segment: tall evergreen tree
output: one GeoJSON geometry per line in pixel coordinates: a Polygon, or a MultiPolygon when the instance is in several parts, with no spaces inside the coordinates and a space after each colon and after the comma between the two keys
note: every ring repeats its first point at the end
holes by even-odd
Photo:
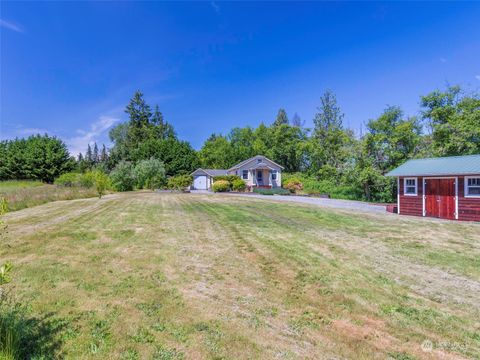
{"type": "Polygon", "coordinates": [[[335,95],[332,91],[328,90],[320,97],[321,106],[317,108],[317,112],[313,121],[314,123],[314,132],[315,136],[320,138],[325,137],[328,132],[332,131],[341,130],[343,127],[343,121],[344,115],[341,110],[337,103],[337,100],[335,95]]]}
{"type": "Polygon", "coordinates": [[[144,96],[141,91],[137,90],[124,111],[129,115],[129,119],[130,123],[133,127],[139,128],[149,124],[152,115],[150,107],[145,101],[143,97],[144,96]]]}
{"type": "Polygon", "coordinates": [[[92,150],[90,144],[88,144],[87,149],[85,156],[85,159],[86,161],[89,165],[90,167],[93,163],[93,155],[92,150]]]}
{"type": "Polygon", "coordinates": [[[25,179],[38,180],[51,183],[57,177],[63,173],[73,170],[75,166],[75,158],[70,156],[66,146],[60,139],[46,135],[36,135],[23,139],[18,139],[1,142],[0,151],[0,180],[15,179],[25,179]]]}
{"type": "Polygon", "coordinates": [[[92,160],[93,164],[98,164],[99,162],[99,155],[97,143],[95,141],[94,145],[92,157],[92,160]]]}
{"type": "Polygon", "coordinates": [[[152,124],[159,127],[159,128],[163,128],[164,124],[164,118],[162,113],[160,112],[159,107],[157,104],[153,113],[152,120],[152,124]]]}
{"type": "Polygon", "coordinates": [[[320,177],[324,174],[328,174],[333,178],[338,178],[335,174],[342,170],[342,165],[348,155],[348,145],[352,140],[352,134],[343,130],[343,119],[344,115],[337,103],[335,94],[328,89],[320,98],[321,103],[320,107],[317,107],[317,112],[313,120],[314,124],[314,129],[310,144],[311,171],[315,173],[320,177]]]}
{"type": "Polygon", "coordinates": [[[100,156],[100,162],[104,163],[108,160],[108,156],[107,151],[105,145],[106,144],[102,144],[102,148],[100,156]]]}
{"type": "Polygon", "coordinates": [[[305,121],[303,121],[297,113],[295,113],[291,121],[292,126],[296,127],[300,127],[301,128],[305,125],[305,121]]]}
{"type": "Polygon", "coordinates": [[[276,126],[285,125],[289,123],[288,117],[285,110],[282,108],[280,108],[277,114],[276,120],[274,121],[273,126],[276,126]]]}

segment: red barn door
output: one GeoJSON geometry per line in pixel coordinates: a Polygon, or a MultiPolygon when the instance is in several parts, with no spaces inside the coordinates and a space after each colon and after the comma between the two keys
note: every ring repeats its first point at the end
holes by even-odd
{"type": "Polygon", "coordinates": [[[449,219],[455,219],[455,213],[456,209],[455,202],[455,179],[426,179],[425,196],[425,204],[426,216],[449,219]]]}

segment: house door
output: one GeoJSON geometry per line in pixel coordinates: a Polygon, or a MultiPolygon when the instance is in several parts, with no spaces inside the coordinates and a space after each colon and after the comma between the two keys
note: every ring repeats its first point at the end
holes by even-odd
{"type": "Polygon", "coordinates": [[[261,170],[257,170],[257,184],[259,185],[263,185],[263,171],[261,170]]]}
{"type": "Polygon", "coordinates": [[[426,216],[449,219],[455,219],[456,204],[455,203],[455,179],[425,179],[425,206],[426,216]]]}

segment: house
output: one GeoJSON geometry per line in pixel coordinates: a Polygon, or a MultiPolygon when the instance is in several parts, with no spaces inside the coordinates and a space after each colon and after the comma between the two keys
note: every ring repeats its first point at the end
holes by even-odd
{"type": "Polygon", "coordinates": [[[457,156],[410,160],[390,172],[385,176],[397,177],[398,190],[397,195],[397,212],[400,214],[462,220],[480,221],[480,155],[457,156]]]}
{"type": "Polygon", "coordinates": [[[199,168],[192,173],[193,179],[192,189],[199,190],[204,190],[211,189],[214,177],[221,175],[236,175],[245,180],[248,188],[258,187],[265,188],[272,188],[281,187],[281,173],[283,167],[262,155],[258,155],[241,162],[230,168],[225,170],[221,169],[203,169],[199,168]]]}

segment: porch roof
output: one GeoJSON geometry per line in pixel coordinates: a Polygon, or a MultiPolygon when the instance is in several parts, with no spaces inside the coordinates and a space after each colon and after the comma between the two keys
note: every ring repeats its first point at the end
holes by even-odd
{"type": "Polygon", "coordinates": [[[256,164],[255,165],[255,166],[250,167],[249,170],[264,169],[276,170],[267,164],[263,162],[261,162],[256,164]]]}

